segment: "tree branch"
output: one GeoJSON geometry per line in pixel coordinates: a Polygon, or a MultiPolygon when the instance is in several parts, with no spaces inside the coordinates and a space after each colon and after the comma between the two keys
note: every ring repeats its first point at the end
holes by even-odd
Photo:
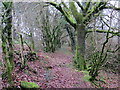
{"type": "Polygon", "coordinates": [[[118,48],[113,51],[109,50],[106,51],[112,53],[113,53],[117,52],[120,48],[120,45],[118,48]]]}
{"type": "Polygon", "coordinates": [[[111,9],[116,10],[120,10],[120,8],[108,6],[104,7],[104,9],[111,9]]]}
{"type": "Polygon", "coordinates": [[[64,15],[66,20],[68,20],[66,21],[70,23],[70,26],[71,24],[74,28],[76,26],[76,22],[74,21],[72,17],[69,13],[70,12],[68,12],[64,10],[63,9],[60,4],[57,4],[53,2],[47,2],[45,3],[49,4],[53,6],[58,10],[64,15]]]}
{"type": "Polygon", "coordinates": [[[103,23],[108,27],[111,29],[116,30],[120,31],[119,30],[119,29],[111,27],[111,26],[107,24],[109,23],[106,23],[102,18],[103,23]]]}
{"type": "MultiPolygon", "coordinates": [[[[100,30],[96,29],[95,32],[102,33],[108,33],[108,30],[100,30]]],[[[120,33],[118,32],[109,31],[110,34],[113,34],[120,37],[120,33]]],[[[91,30],[93,29],[86,31],[86,33],[90,33],[95,31],[91,30]]]]}
{"type": "Polygon", "coordinates": [[[83,12],[84,8],[83,7],[78,0],[72,0],[76,2],[83,12]]]}
{"type": "Polygon", "coordinates": [[[88,10],[86,14],[84,22],[86,22],[90,20],[92,16],[93,15],[97,14],[99,12],[104,9],[107,3],[105,2],[96,2],[96,5],[92,7],[92,10],[88,10]]]}
{"type": "Polygon", "coordinates": [[[86,6],[84,10],[84,12],[87,12],[90,6],[90,2],[91,3],[89,0],[87,3],[86,1],[86,6]]]}
{"type": "Polygon", "coordinates": [[[72,14],[74,17],[77,23],[81,23],[82,21],[82,14],[77,11],[77,7],[75,6],[74,2],[69,2],[69,7],[72,13],[72,14]]]}

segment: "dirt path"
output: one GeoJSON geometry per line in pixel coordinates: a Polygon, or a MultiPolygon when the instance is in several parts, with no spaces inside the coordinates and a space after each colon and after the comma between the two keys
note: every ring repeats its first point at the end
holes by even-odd
{"type": "Polygon", "coordinates": [[[92,87],[89,85],[91,84],[82,80],[83,74],[80,72],[74,71],[76,70],[72,68],[72,56],[69,55],[69,56],[59,52],[51,54],[45,54],[47,55],[49,60],[49,65],[47,66],[51,68],[47,71],[46,75],[47,85],[48,88],[88,88],[92,87]]]}
{"type": "MultiPolygon", "coordinates": [[[[86,82],[82,80],[83,74],[80,72],[76,71],[72,64],[72,58],[73,56],[69,54],[66,55],[65,53],[61,52],[57,52],[55,53],[45,54],[48,59],[49,64],[46,65],[46,67],[50,67],[49,70],[48,69],[45,76],[46,80],[48,89],[49,88],[92,88],[91,84],[89,83],[91,82],[86,82]]],[[[119,78],[118,79],[119,75],[116,75],[112,73],[109,73],[102,71],[100,77],[104,77],[104,81],[105,79],[106,84],[102,84],[102,87],[111,88],[116,88],[120,87],[118,86],[119,80],[118,82],[119,78]]]]}
{"type": "MultiPolygon", "coordinates": [[[[39,85],[40,88],[91,88],[91,86],[90,82],[86,82],[82,80],[83,74],[80,72],[76,71],[72,64],[72,59],[73,55],[69,53],[69,54],[65,52],[61,51],[59,52],[51,53],[47,53],[39,52],[38,51],[37,56],[39,56],[39,60],[33,61],[29,61],[27,62],[28,66],[38,72],[36,73],[34,73],[26,69],[22,71],[20,71],[19,67],[15,67],[14,71],[13,72],[13,79],[16,87],[19,87],[20,85],[20,81],[23,81],[34,82],[39,85]]],[[[107,85],[109,86],[103,85],[106,87],[113,87],[113,88],[117,87],[117,84],[113,82],[110,81],[109,83],[113,85],[107,85]]],[[[1,79],[0,77],[0,90],[1,88],[1,79]]],[[[6,86],[4,82],[4,87],[6,86]]],[[[115,79],[116,81],[119,79],[115,79]]],[[[109,80],[109,79],[110,78],[106,79],[109,80]]],[[[16,60],[18,60],[17,58],[16,60]]]]}

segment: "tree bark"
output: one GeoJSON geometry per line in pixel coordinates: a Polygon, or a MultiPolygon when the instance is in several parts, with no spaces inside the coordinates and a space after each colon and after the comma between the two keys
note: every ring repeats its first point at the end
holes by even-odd
{"type": "Polygon", "coordinates": [[[26,66],[25,65],[25,61],[23,51],[24,50],[23,41],[22,35],[20,33],[20,47],[21,59],[22,67],[26,66]]]}
{"type": "Polygon", "coordinates": [[[30,33],[31,45],[32,51],[36,50],[35,49],[35,46],[33,36],[33,34],[31,30],[30,33]]]}
{"type": "Polygon", "coordinates": [[[2,28],[2,44],[3,56],[3,60],[5,60],[5,64],[6,72],[4,72],[5,76],[6,78],[7,76],[7,79],[11,86],[12,84],[12,71],[14,67],[13,54],[13,50],[12,35],[12,2],[2,2],[2,3],[4,7],[3,6],[3,11],[4,15],[3,13],[2,23],[3,27],[2,28]]]}
{"type": "Polygon", "coordinates": [[[66,23],[66,29],[70,39],[71,43],[71,48],[73,52],[75,49],[75,38],[73,32],[70,30],[68,25],[66,23]]]}
{"type": "Polygon", "coordinates": [[[82,25],[78,24],[76,25],[77,37],[77,43],[79,47],[79,51],[82,56],[84,57],[85,51],[85,27],[82,25]]]}
{"type": "Polygon", "coordinates": [[[80,24],[78,24],[76,25],[77,37],[77,43],[76,41],[77,48],[75,48],[79,50],[77,50],[78,52],[77,51],[78,55],[79,56],[77,56],[79,61],[80,69],[82,70],[86,69],[85,58],[84,60],[85,52],[85,34],[86,36],[85,31],[85,26],[80,24]]]}

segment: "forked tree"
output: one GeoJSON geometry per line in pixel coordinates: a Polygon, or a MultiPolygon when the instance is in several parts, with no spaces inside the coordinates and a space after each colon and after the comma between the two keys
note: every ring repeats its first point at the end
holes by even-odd
{"type": "MultiPolygon", "coordinates": [[[[88,32],[92,32],[91,30],[87,30],[86,28],[87,26],[90,22],[90,21],[94,19],[94,17],[100,16],[99,15],[100,11],[102,11],[104,9],[109,9],[120,10],[120,8],[113,7],[111,6],[107,6],[107,3],[109,2],[93,2],[90,0],[85,1],[87,2],[82,2],[82,3],[77,0],[69,0],[69,4],[68,4],[63,1],[62,2],[58,4],[54,2],[51,2],[50,0],[46,3],[51,5],[53,6],[62,13],[68,23],[72,26],[73,26],[77,34],[76,36],[77,38],[76,44],[76,48],[75,59],[77,64],[80,69],[81,70],[85,70],[86,68],[86,63],[84,58],[85,52],[85,39],[86,35],[88,32]]],[[[96,32],[105,33],[106,33],[109,31],[103,30],[96,30],[96,32]]],[[[108,32],[110,33],[115,34],[119,36],[120,36],[118,32],[116,33],[117,32],[108,32]]]]}

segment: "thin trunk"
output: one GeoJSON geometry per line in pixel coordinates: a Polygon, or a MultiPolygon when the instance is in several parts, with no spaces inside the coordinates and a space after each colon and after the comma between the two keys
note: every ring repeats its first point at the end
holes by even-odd
{"type": "MultiPolygon", "coordinates": [[[[120,48],[118,51],[118,61],[120,61],[120,48]]],[[[118,37],[118,47],[120,44],[120,37],[118,37]]],[[[120,73],[120,68],[119,70],[120,65],[118,68],[118,73],[120,73]]],[[[118,6],[120,7],[120,2],[118,2],[118,6]]],[[[120,18],[120,11],[118,17],[119,18],[120,18]]],[[[120,24],[118,26],[119,30],[120,28],[120,24]]],[[[120,23],[120,21],[120,20],[117,22],[120,23]]],[[[120,29],[118,32],[120,33],[120,29]]],[[[119,77],[120,77],[120,76],[119,75],[119,77]]]]}
{"type": "Polygon", "coordinates": [[[26,66],[25,65],[25,62],[23,52],[24,49],[23,44],[23,39],[21,33],[20,35],[20,47],[21,59],[22,67],[26,66]]]}
{"type": "Polygon", "coordinates": [[[35,49],[34,41],[33,36],[33,34],[31,30],[30,32],[31,44],[32,51],[36,50],[35,49]]]}

